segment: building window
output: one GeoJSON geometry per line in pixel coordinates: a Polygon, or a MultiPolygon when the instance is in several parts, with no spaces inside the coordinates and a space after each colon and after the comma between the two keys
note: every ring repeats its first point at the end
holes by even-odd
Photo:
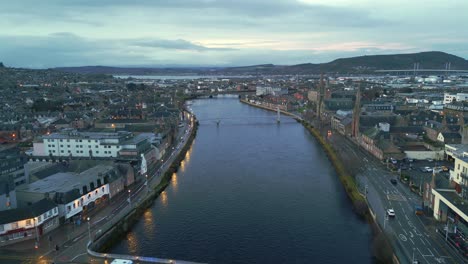
{"type": "Polygon", "coordinates": [[[11,224],[12,228],[13,229],[17,229],[18,228],[18,224],[19,223],[15,222],[11,224]]]}
{"type": "Polygon", "coordinates": [[[71,210],[71,206],[67,206],[67,212],[70,212],[71,210]]]}
{"type": "Polygon", "coordinates": [[[54,208],[53,211],[55,213],[57,213],[57,208],[54,208]]]}
{"type": "Polygon", "coordinates": [[[26,221],[26,226],[30,226],[31,224],[31,220],[29,219],[27,220],[26,221]]]}
{"type": "Polygon", "coordinates": [[[101,189],[101,190],[104,194],[105,189],[103,186],[101,189]]]}
{"type": "Polygon", "coordinates": [[[0,232],[3,232],[4,230],[4,225],[0,225],[0,232]]]}
{"type": "Polygon", "coordinates": [[[64,153],[64,150],[61,150],[61,153],[64,153]]]}
{"type": "Polygon", "coordinates": [[[88,199],[92,198],[91,197],[91,194],[88,194],[88,199]]]}
{"type": "Polygon", "coordinates": [[[38,222],[41,222],[42,220],[42,216],[41,214],[38,218],[38,222]]]}
{"type": "Polygon", "coordinates": [[[67,145],[68,148],[70,148],[70,145],[67,145]]]}

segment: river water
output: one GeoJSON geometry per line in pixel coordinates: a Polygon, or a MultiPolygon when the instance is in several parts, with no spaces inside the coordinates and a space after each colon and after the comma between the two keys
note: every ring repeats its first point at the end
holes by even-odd
{"type": "Polygon", "coordinates": [[[371,232],[368,224],[353,213],[351,205],[330,163],[322,150],[311,135],[299,123],[288,117],[282,116],[280,125],[276,124],[276,114],[240,103],[236,97],[221,96],[213,99],[202,99],[193,101],[191,106],[200,123],[198,134],[179,171],[173,178],[172,183],[127,235],[125,239],[118,243],[111,251],[115,253],[120,253],[195,261],[207,263],[371,263],[371,232]]]}

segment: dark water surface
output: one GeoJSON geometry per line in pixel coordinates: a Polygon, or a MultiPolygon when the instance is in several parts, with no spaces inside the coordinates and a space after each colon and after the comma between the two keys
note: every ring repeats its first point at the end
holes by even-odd
{"type": "Polygon", "coordinates": [[[371,233],[369,226],[352,212],[351,205],[329,162],[320,147],[304,128],[292,119],[282,116],[282,123],[277,126],[275,113],[242,104],[235,97],[220,97],[193,101],[192,108],[200,121],[197,137],[180,170],[174,177],[171,184],[133,228],[126,238],[113,248],[111,252],[213,263],[371,263],[370,241],[371,233]],[[216,125],[218,118],[222,123],[216,125]]]}

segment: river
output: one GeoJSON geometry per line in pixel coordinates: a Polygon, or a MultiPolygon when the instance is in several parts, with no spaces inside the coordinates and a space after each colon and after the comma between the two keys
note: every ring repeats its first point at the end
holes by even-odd
{"type": "Polygon", "coordinates": [[[200,124],[197,136],[179,171],[173,178],[171,184],[126,236],[110,251],[120,253],[195,261],[207,263],[372,263],[371,250],[371,230],[367,223],[356,216],[340,182],[321,148],[310,134],[297,121],[282,115],[280,124],[276,124],[276,114],[240,103],[236,97],[221,96],[211,99],[201,99],[193,101],[191,107],[199,120],[200,124]]]}

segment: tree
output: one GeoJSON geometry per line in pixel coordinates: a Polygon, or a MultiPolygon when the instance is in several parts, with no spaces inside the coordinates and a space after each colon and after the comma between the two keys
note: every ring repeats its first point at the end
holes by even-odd
{"type": "Polygon", "coordinates": [[[1,61],[0,63],[0,68],[4,68],[5,67],[3,63],[1,61]]]}

